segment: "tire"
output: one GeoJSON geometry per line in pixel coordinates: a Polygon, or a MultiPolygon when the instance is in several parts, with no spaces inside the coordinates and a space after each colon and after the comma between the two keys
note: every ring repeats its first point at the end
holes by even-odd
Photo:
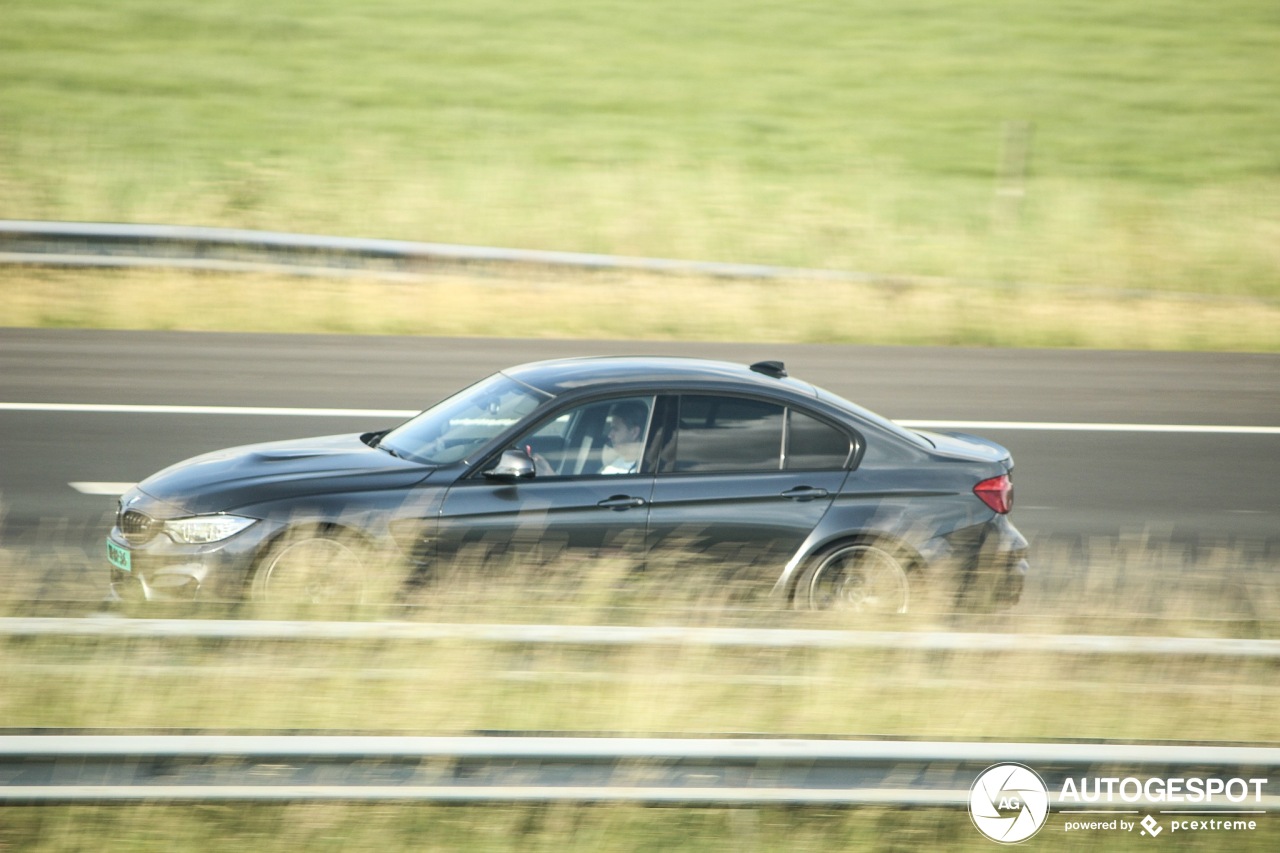
{"type": "Polygon", "coordinates": [[[908,562],[892,551],[878,544],[855,542],[836,546],[814,557],[799,579],[793,599],[796,608],[807,610],[836,610],[874,614],[906,614],[911,603],[911,581],[908,562]]]}
{"type": "Polygon", "coordinates": [[[262,602],[298,604],[361,604],[367,595],[368,551],[355,538],[320,529],[307,529],[288,534],[274,544],[260,562],[253,581],[253,599],[262,602]]]}

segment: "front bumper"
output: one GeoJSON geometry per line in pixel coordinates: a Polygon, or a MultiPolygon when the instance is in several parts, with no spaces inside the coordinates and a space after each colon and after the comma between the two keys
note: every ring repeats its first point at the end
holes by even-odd
{"type": "Polygon", "coordinates": [[[229,600],[242,599],[251,577],[256,556],[278,529],[275,525],[261,521],[249,528],[221,542],[202,545],[184,545],[172,542],[163,533],[142,544],[130,543],[116,526],[107,537],[113,546],[128,552],[131,569],[127,571],[115,565],[110,566],[110,598],[122,601],[168,601],[229,600]]]}

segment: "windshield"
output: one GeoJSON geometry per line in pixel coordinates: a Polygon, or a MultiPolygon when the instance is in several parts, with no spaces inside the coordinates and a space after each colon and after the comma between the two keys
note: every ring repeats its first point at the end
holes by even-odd
{"type": "Polygon", "coordinates": [[[376,445],[398,456],[420,463],[440,465],[460,461],[533,411],[550,398],[499,373],[461,391],[386,434],[376,445]]]}

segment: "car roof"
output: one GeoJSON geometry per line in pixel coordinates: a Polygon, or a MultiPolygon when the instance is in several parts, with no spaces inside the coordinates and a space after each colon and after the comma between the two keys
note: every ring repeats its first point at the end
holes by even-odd
{"type": "Polygon", "coordinates": [[[814,399],[817,395],[816,389],[808,383],[786,377],[780,363],[760,363],[755,367],[722,361],[681,357],[628,356],[607,356],[562,359],[529,363],[506,369],[503,373],[523,383],[555,396],[570,392],[634,385],[677,388],[681,387],[714,388],[742,391],[759,390],[776,392],[780,389],[814,399]]]}

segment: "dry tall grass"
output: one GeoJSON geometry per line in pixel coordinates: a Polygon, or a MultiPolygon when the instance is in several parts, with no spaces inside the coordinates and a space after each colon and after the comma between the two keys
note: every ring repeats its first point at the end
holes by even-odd
{"type": "Polygon", "coordinates": [[[1013,287],[922,281],[872,284],[803,280],[740,281],[632,273],[442,273],[411,282],[361,279],[316,279],[178,271],[52,271],[0,269],[0,326],[463,336],[519,336],[523,337],[935,345],[1091,347],[1117,349],[1255,351],[1280,351],[1280,305],[1250,297],[1210,297],[1175,293],[1132,295],[1104,290],[1013,287]]]}

